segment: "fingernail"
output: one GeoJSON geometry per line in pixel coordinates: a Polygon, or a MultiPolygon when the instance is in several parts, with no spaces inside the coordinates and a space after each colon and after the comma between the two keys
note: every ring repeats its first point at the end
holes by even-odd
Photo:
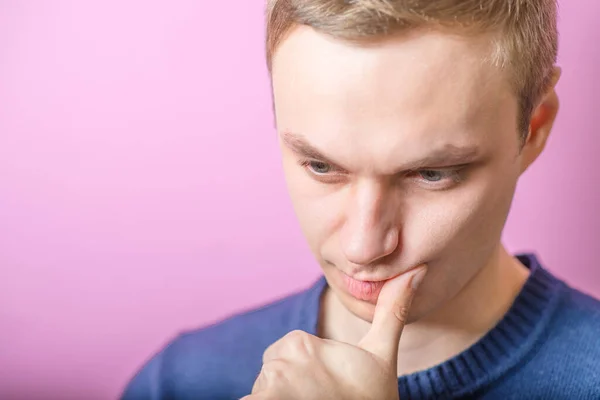
{"type": "Polygon", "coordinates": [[[419,268],[419,269],[414,275],[411,282],[412,289],[415,290],[419,287],[427,273],[427,267],[424,266],[419,268]]]}

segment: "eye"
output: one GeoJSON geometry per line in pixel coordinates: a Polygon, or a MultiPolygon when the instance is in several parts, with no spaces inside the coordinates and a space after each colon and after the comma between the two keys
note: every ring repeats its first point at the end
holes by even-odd
{"type": "Polygon", "coordinates": [[[464,180],[463,171],[464,167],[459,168],[447,169],[426,169],[415,172],[414,176],[419,184],[429,189],[440,190],[448,189],[460,183],[464,180]]]}
{"type": "Polygon", "coordinates": [[[332,168],[329,164],[319,161],[307,161],[306,164],[307,168],[311,170],[314,173],[318,175],[322,175],[331,172],[332,168]]]}
{"type": "Polygon", "coordinates": [[[312,159],[302,159],[298,161],[300,165],[309,176],[320,183],[329,184],[342,183],[347,176],[344,170],[336,166],[326,162],[312,159]]]}
{"type": "Polygon", "coordinates": [[[419,171],[419,173],[420,177],[429,182],[438,182],[442,180],[446,177],[445,173],[447,172],[445,171],[433,170],[421,170],[423,171],[419,171]]]}

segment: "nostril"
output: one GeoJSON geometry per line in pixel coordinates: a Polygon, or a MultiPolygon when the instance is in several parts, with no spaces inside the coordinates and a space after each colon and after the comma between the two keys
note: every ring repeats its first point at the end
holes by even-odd
{"type": "Polygon", "coordinates": [[[385,251],[387,256],[396,250],[399,244],[399,231],[397,228],[393,227],[389,229],[384,240],[384,245],[385,251]]]}
{"type": "Polygon", "coordinates": [[[398,246],[399,240],[399,234],[398,229],[394,228],[384,229],[376,229],[372,228],[367,230],[354,231],[353,234],[346,237],[343,243],[343,250],[348,261],[353,264],[362,266],[372,264],[385,257],[395,252],[398,246]]]}

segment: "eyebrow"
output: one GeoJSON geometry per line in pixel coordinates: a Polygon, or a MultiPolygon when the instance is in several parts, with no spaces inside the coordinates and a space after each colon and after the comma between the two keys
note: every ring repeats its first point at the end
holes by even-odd
{"type": "MultiPolygon", "coordinates": [[[[401,166],[397,173],[435,167],[440,168],[465,165],[474,161],[480,154],[480,149],[476,146],[471,145],[463,146],[459,146],[452,144],[446,144],[435,149],[424,157],[401,166]]],[[[339,164],[324,154],[312,144],[301,134],[284,131],[281,135],[283,143],[291,150],[298,155],[323,162],[329,164],[340,166],[339,164]]]]}
{"type": "Polygon", "coordinates": [[[339,164],[330,159],[314,146],[308,142],[306,138],[302,135],[295,133],[284,131],[281,135],[284,143],[288,148],[298,155],[308,158],[313,159],[330,164],[337,165],[339,164]]]}

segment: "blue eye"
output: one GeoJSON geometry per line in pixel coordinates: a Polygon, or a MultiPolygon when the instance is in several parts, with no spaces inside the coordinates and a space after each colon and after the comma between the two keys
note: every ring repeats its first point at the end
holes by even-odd
{"type": "Polygon", "coordinates": [[[344,170],[332,164],[322,161],[311,159],[306,159],[302,160],[299,160],[299,164],[308,175],[313,179],[321,183],[328,184],[334,184],[343,182],[347,176],[344,170]]]}
{"type": "Polygon", "coordinates": [[[438,182],[442,180],[447,177],[444,173],[444,171],[434,170],[421,170],[423,171],[419,171],[419,175],[425,180],[429,182],[438,182]]]}
{"type": "Polygon", "coordinates": [[[416,172],[416,175],[422,184],[428,185],[429,188],[442,189],[449,188],[456,184],[460,183],[464,178],[461,172],[464,168],[464,167],[457,169],[424,169],[416,172]]]}
{"type": "Polygon", "coordinates": [[[317,161],[311,161],[306,164],[308,164],[308,168],[312,170],[314,173],[319,174],[326,174],[330,172],[332,167],[328,164],[323,162],[317,161]]]}

